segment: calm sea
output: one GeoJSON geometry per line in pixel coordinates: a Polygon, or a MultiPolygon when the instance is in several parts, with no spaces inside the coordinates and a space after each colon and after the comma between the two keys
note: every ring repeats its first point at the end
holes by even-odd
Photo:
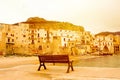
{"type": "Polygon", "coordinates": [[[74,66],[87,67],[109,67],[116,68],[120,68],[120,55],[115,55],[111,56],[104,56],[96,58],[88,59],[82,59],[74,62],[74,66]]]}

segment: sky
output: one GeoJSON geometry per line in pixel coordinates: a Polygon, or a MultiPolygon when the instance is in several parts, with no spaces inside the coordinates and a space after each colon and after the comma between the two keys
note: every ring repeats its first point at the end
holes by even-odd
{"type": "Polygon", "coordinates": [[[21,22],[25,21],[30,17],[38,17],[43,18],[47,20],[59,21],[64,22],[69,22],[76,25],[84,27],[86,31],[89,31],[94,34],[105,31],[112,31],[110,32],[120,31],[120,0],[0,0],[0,23],[13,24],[19,22],[21,22]]]}

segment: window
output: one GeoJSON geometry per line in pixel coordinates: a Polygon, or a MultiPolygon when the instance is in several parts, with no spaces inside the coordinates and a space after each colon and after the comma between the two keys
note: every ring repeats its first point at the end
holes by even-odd
{"type": "Polygon", "coordinates": [[[65,47],[67,47],[65,43],[64,46],[65,47]]]}
{"type": "Polygon", "coordinates": [[[34,36],[35,35],[30,36],[33,38],[34,36]]]}
{"type": "Polygon", "coordinates": [[[47,47],[48,48],[49,48],[48,44],[47,47]]]}
{"type": "Polygon", "coordinates": [[[8,33],[5,34],[8,35],[8,33]]]}
{"type": "Polygon", "coordinates": [[[12,42],[14,42],[14,39],[12,39],[12,42]]]}
{"type": "Polygon", "coordinates": [[[116,52],[119,51],[119,46],[116,46],[114,47],[116,52]]]}
{"type": "Polygon", "coordinates": [[[10,38],[8,38],[8,42],[10,42],[10,38]]]}
{"type": "Polygon", "coordinates": [[[40,40],[38,40],[38,43],[40,43],[40,40]]]}
{"type": "Polygon", "coordinates": [[[39,50],[42,50],[42,46],[39,46],[39,50]]]}
{"type": "Polygon", "coordinates": [[[40,37],[39,33],[38,32],[38,37],[40,37]]]}
{"type": "Polygon", "coordinates": [[[47,36],[47,34],[44,35],[47,36]]]}
{"type": "Polygon", "coordinates": [[[10,35],[14,37],[14,34],[12,34],[10,35]]]}
{"type": "Polygon", "coordinates": [[[70,39],[67,40],[70,41],[70,39]]]}
{"type": "Polygon", "coordinates": [[[65,42],[65,37],[64,40],[65,42]]]}
{"type": "Polygon", "coordinates": [[[32,30],[32,33],[34,33],[34,30],[32,30]]]}
{"type": "Polygon", "coordinates": [[[23,37],[26,37],[26,35],[23,35],[23,37]]]}
{"type": "Polygon", "coordinates": [[[74,43],[71,44],[74,45],[74,43]]]}
{"type": "Polygon", "coordinates": [[[34,44],[34,40],[32,40],[31,44],[34,44]]]}
{"type": "Polygon", "coordinates": [[[57,39],[57,36],[52,37],[55,39],[57,39]]]}

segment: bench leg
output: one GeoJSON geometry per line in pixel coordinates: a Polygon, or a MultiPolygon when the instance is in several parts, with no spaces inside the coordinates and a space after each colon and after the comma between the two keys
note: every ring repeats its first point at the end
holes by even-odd
{"type": "Polygon", "coordinates": [[[71,61],[71,65],[69,66],[71,66],[71,70],[74,71],[73,66],[71,61]]]}
{"type": "Polygon", "coordinates": [[[70,63],[68,63],[68,66],[67,73],[69,73],[70,65],[70,63]]]}
{"type": "Polygon", "coordinates": [[[45,63],[43,63],[44,69],[46,69],[45,63]]]}
{"type": "Polygon", "coordinates": [[[73,67],[72,62],[69,62],[68,65],[67,73],[69,73],[69,72],[70,67],[72,71],[74,71],[73,67]]]}
{"type": "Polygon", "coordinates": [[[40,63],[38,70],[39,72],[42,65],[43,66],[45,70],[46,68],[45,63],[40,63]]]}
{"type": "Polygon", "coordinates": [[[41,65],[39,65],[38,71],[40,71],[41,65]]]}

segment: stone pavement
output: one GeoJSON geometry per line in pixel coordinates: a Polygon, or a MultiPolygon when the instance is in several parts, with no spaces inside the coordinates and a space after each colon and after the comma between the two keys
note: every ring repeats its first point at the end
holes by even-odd
{"type": "Polygon", "coordinates": [[[27,65],[29,64],[25,65],[21,65],[7,68],[4,68],[0,69],[0,80],[120,80],[120,68],[105,68],[89,67],[80,67],[74,66],[74,71],[70,71],[70,73],[66,73],[67,67],[68,66],[52,66],[48,64],[47,66],[47,70],[45,70],[42,68],[41,67],[41,71],[37,71],[37,69],[39,65],[37,64],[34,65],[32,64],[27,65]]]}

